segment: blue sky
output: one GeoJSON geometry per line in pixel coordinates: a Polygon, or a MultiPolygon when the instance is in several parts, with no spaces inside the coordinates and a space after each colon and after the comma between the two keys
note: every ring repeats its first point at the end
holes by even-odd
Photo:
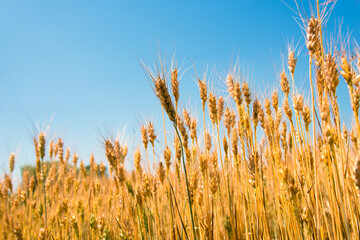
{"type": "MultiPolygon", "coordinates": [[[[21,165],[34,163],[31,134],[35,125],[43,127],[50,123],[50,136],[62,136],[66,146],[77,152],[85,162],[94,151],[97,161],[105,160],[99,146],[98,129],[104,134],[115,135],[119,132],[134,147],[138,147],[139,125],[146,120],[154,121],[159,130],[161,123],[160,106],[155,98],[145,74],[139,63],[139,58],[151,64],[159,49],[169,59],[175,52],[178,63],[186,68],[194,65],[200,74],[207,70],[213,86],[224,89],[218,77],[211,78],[213,68],[221,76],[225,76],[236,60],[240,62],[260,95],[271,92],[277,86],[277,74],[283,66],[283,56],[290,41],[304,43],[299,27],[293,18],[295,14],[280,0],[226,1],[142,1],[0,1],[0,175],[8,170],[8,157],[12,151],[17,153],[17,173],[21,165]]],[[[341,21],[344,34],[349,29],[356,40],[360,39],[360,2],[356,0],[345,0],[337,3],[330,18],[327,29],[331,31],[336,28],[336,22],[341,21]]],[[[192,105],[200,106],[194,70],[190,69],[182,78],[180,92],[182,106],[188,106],[191,98],[192,105]]],[[[308,84],[305,66],[308,60],[305,49],[299,51],[299,69],[296,73],[299,91],[306,94],[308,84]]],[[[342,104],[345,114],[351,109],[346,98],[342,104]]],[[[346,86],[342,85],[339,91],[340,96],[346,92],[346,86]]],[[[284,0],[291,7],[295,6],[293,0],[284,0]]]]}

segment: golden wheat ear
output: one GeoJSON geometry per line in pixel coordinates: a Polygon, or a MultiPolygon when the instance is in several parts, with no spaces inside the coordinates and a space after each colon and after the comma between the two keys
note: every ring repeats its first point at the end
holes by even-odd
{"type": "Polygon", "coordinates": [[[162,106],[165,110],[171,122],[173,122],[175,125],[176,123],[176,112],[171,98],[166,84],[165,79],[163,79],[159,77],[157,77],[154,83],[154,87],[156,96],[158,97],[160,101],[162,106]]]}
{"type": "Polygon", "coordinates": [[[171,73],[171,85],[172,93],[175,101],[175,105],[177,109],[179,97],[179,86],[178,69],[176,68],[175,67],[171,73]]]}

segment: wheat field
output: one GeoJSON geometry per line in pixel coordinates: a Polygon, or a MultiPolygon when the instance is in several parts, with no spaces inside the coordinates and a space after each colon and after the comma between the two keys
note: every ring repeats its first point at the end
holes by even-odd
{"type": "Polygon", "coordinates": [[[278,77],[279,86],[273,93],[261,99],[255,94],[260,89],[252,89],[236,69],[227,73],[223,81],[227,89],[213,89],[204,77],[197,80],[202,108],[197,109],[200,117],[178,103],[181,93],[179,89],[181,70],[173,64],[169,69],[162,61],[153,65],[141,64],[145,71],[144,79],[150,79],[152,89],[158,100],[158,110],[162,111],[163,121],[158,123],[144,122],[138,132],[143,144],[133,152],[128,152],[128,146],[117,139],[104,137],[101,141],[107,162],[97,163],[92,155],[89,168],[66,146],[60,137],[50,139],[45,130],[34,137],[34,162],[22,170],[22,182],[17,188],[13,187],[12,174],[17,159],[15,153],[9,156],[9,172],[0,179],[0,239],[197,239],[360,239],[360,161],[359,157],[360,141],[359,105],[360,101],[360,54],[357,48],[344,43],[337,46],[330,44],[331,40],[324,37],[324,20],[328,15],[331,3],[318,3],[310,18],[301,17],[300,25],[304,34],[303,49],[308,57],[308,78],[304,84],[309,86],[310,100],[296,91],[295,76],[298,54],[294,48],[289,48],[283,70],[278,77]],[[353,116],[345,116],[354,122],[350,130],[343,125],[344,117],[340,116],[339,101],[349,97],[353,116]],[[348,96],[339,96],[336,91],[341,80],[348,85],[348,96]],[[125,169],[125,162],[133,162],[135,169],[125,169]]]}

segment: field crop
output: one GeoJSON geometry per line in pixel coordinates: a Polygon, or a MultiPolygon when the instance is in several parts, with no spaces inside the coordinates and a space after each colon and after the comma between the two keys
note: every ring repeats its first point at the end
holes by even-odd
{"type": "Polygon", "coordinates": [[[23,168],[22,182],[16,190],[12,185],[12,172],[17,159],[13,153],[9,158],[9,171],[0,182],[0,239],[348,239],[359,239],[360,200],[359,196],[360,180],[360,125],[359,121],[360,87],[360,53],[344,43],[340,47],[329,44],[323,33],[323,20],[327,16],[330,3],[317,6],[317,11],[309,18],[302,18],[301,22],[305,38],[303,50],[308,53],[308,78],[305,84],[309,86],[310,96],[309,100],[295,90],[294,81],[297,63],[296,49],[289,48],[283,71],[279,75],[279,89],[261,100],[255,93],[260,89],[250,89],[249,85],[236,70],[229,72],[223,81],[227,89],[211,89],[206,78],[197,80],[202,107],[199,111],[200,118],[179,104],[180,93],[179,89],[181,70],[174,65],[168,70],[163,61],[153,67],[142,63],[144,69],[159,103],[159,109],[163,114],[163,122],[155,125],[151,122],[144,123],[138,132],[143,144],[135,152],[128,152],[128,146],[117,139],[107,138],[101,139],[107,162],[98,164],[92,156],[89,168],[65,147],[61,138],[49,139],[45,132],[40,132],[34,139],[34,167],[23,168]],[[340,115],[337,88],[340,81],[345,81],[348,87],[348,94],[351,104],[353,124],[351,129],[346,128],[340,115]],[[135,169],[131,171],[125,168],[125,161],[133,161],[135,169]],[[156,140],[162,137],[161,146],[156,140]]]}

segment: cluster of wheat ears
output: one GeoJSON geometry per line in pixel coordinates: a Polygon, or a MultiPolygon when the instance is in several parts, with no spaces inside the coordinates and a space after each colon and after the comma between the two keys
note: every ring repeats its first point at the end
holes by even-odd
{"type": "Polygon", "coordinates": [[[253,96],[247,82],[234,72],[229,73],[225,81],[228,93],[223,96],[217,96],[216,91],[209,90],[207,79],[197,79],[202,106],[202,119],[197,119],[185,108],[179,107],[179,70],[175,67],[170,69],[145,67],[163,112],[163,129],[157,131],[165,134],[162,145],[158,144],[156,130],[152,122],[144,124],[140,130],[143,146],[130,155],[126,145],[110,138],[103,140],[105,155],[108,161],[109,172],[103,163],[97,165],[92,154],[88,170],[75,154],[71,157],[70,149],[64,150],[62,138],[48,139],[45,133],[41,131],[34,139],[36,167],[23,171],[22,182],[18,189],[13,189],[11,176],[14,169],[15,155],[9,157],[10,174],[6,174],[0,184],[0,239],[359,239],[360,200],[359,196],[360,178],[360,127],[358,114],[360,94],[360,56],[357,51],[326,49],[323,38],[323,20],[327,12],[318,5],[316,14],[304,21],[305,41],[309,62],[309,88],[311,92],[308,106],[301,94],[296,93],[294,83],[297,59],[294,49],[289,49],[287,67],[279,76],[281,91],[276,91],[262,101],[253,96]],[[348,87],[354,122],[352,129],[346,129],[340,118],[337,96],[338,83],[344,80],[348,87]],[[133,161],[135,168],[132,172],[124,167],[124,161],[133,161]],[[170,123],[172,131],[165,127],[170,123]],[[198,126],[198,120],[204,125],[198,126]]]}

